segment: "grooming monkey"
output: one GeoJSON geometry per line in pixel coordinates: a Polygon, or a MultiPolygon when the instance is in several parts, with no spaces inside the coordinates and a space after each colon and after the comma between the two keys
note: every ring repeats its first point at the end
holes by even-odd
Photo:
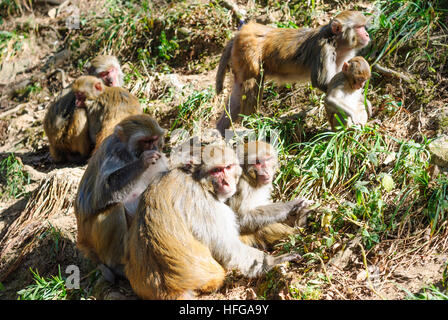
{"type": "Polygon", "coordinates": [[[372,107],[370,101],[366,99],[367,111],[364,105],[364,98],[363,89],[365,82],[371,77],[370,67],[368,63],[363,57],[358,56],[351,59],[343,64],[342,71],[335,75],[328,85],[328,89],[325,100],[325,106],[327,113],[328,120],[333,130],[339,125],[339,120],[335,117],[336,113],[342,124],[349,126],[353,124],[366,125],[369,116],[372,114],[372,107]],[[344,120],[347,116],[347,121],[344,120]]]}
{"type": "MultiPolygon", "coordinates": [[[[43,121],[44,129],[49,141],[50,154],[55,162],[69,161],[78,162],[84,160],[89,156],[95,141],[90,141],[88,133],[87,114],[85,109],[78,109],[75,105],[75,96],[70,87],[63,90],[58,99],[50,105],[43,121]]],[[[123,86],[123,73],[116,57],[108,55],[101,55],[93,58],[88,69],[89,74],[102,79],[107,86],[123,86]]]]}
{"type": "Polygon", "coordinates": [[[297,218],[302,225],[306,223],[306,208],[311,205],[313,201],[301,198],[286,202],[271,203],[272,183],[276,169],[278,168],[278,159],[277,154],[274,148],[271,144],[261,141],[252,141],[243,145],[244,162],[242,166],[242,175],[239,181],[236,194],[229,199],[229,205],[237,215],[237,219],[240,229],[240,239],[245,243],[249,245],[265,248],[269,245],[294,233],[294,229],[286,224],[277,222],[286,220],[289,215],[298,215],[297,218]]]}
{"type": "Polygon", "coordinates": [[[125,272],[135,293],[145,299],[173,299],[192,298],[197,291],[214,291],[222,285],[226,270],[236,268],[246,276],[255,277],[266,272],[277,264],[298,258],[298,254],[287,254],[276,257],[271,256],[240,242],[235,213],[224,202],[235,193],[241,170],[235,152],[226,146],[208,145],[202,149],[201,163],[194,161],[190,168],[179,166],[161,174],[147,189],[142,198],[128,234],[129,238],[127,242],[125,272]]]}
{"type": "Polygon", "coordinates": [[[85,108],[87,112],[89,137],[95,144],[97,149],[102,141],[113,132],[116,124],[126,117],[130,115],[142,114],[143,111],[138,99],[126,90],[119,87],[109,87],[105,86],[101,79],[90,76],[81,76],[72,84],[72,90],[77,98],[75,103],[77,108],[85,108]]]}
{"type": "MultiPolygon", "coordinates": [[[[281,82],[304,81],[311,79],[312,85],[326,91],[329,82],[337,72],[341,71],[343,63],[355,56],[358,51],[369,43],[370,39],[365,27],[368,19],[360,12],[354,11],[344,11],[332,19],[328,24],[316,29],[305,28],[293,29],[275,28],[251,22],[243,26],[229,42],[226,46],[221,57],[216,78],[216,91],[218,95],[222,90],[226,71],[229,66],[234,76],[234,81],[229,103],[226,108],[233,122],[238,118],[238,114],[242,113],[247,115],[253,113],[257,104],[261,103],[263,86],[265,77],[281,82]]],[[[217,123],[217,128],[223,136],[231,121],[225,111],[217,123]]]]}
{"type": "Polygon", "coordinates": [[[151,182],[153,176],[168,169],[167,160],[160,150],[163,145],[163,137],[165,132],[151,116],[144,114],[127,117],[116,126],[113,134],[107,137],[90,159],[86,170],[80,183],[74,204],[78,230],[78,247],[90,258],[97,263],[101,263],[100,268],[107,280],[114,282],[115,274],[123,275],[123,262],[124,238],[128,228],[128,224],[133,216],[142,193],[151,182]]]}

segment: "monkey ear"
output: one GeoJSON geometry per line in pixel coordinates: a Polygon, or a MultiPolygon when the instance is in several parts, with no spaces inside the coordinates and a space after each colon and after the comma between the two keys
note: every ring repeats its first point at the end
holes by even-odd
{"type": "Polygon", "coordinates": [[[342,31],[342,26],[341,22],[337,20],[333,20],[331,23],[331,30],[334,35],[337,35],[341,33],[342,31]]]}
{"type": "Polygon", "coordinates": [[[102,84],[101,82],[96,82],[94,86],[95,86],[95,89],[99,91],[103,91],[102,84]]]}

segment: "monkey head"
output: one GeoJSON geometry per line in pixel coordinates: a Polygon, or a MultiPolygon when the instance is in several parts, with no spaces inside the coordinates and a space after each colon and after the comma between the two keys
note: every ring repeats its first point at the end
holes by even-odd
{"type": "Polygon", "coordinates": [[[139,115],[133,115],[126,118],[116,125],[114,133],[122,143],[126,144],[128,151],[138,157],[145,151],[153,150],[157,151],[163,149],[165,130],[160,127],[155,119],[146,114],[141,114],[139,115]]]}
{"type": "Polygon", "coordinates": [[[369,44],[370,38],[368,32],[366,31],[366,27],[368,20],[361,12],[355,11],[344,11],[333,18],[330,23],[330,27],[333,34],[336,35],[338,46],[349,49],[359,49],[363,48],[369,44]]]}
{"type": "Polygon", "coordinates": [[[201,165],[195,165],[195,169],[193,175],[203,185],[205,189],[212,193],[219,200],[223,202],[232,196],[237,191],[237,184],[241,175],[242,170],[238,163],[238,159],[235,152],[229,147],[222,145],[208,145],[202,148],[201,161],[201,165]]]}
{"type": "Polygon", "coordinates": [[[123,74],[119,62],[115,56],[107,55],[101,55],[94,58],[90,63],[89,74],[96,76],[102,79],[107,86],[114,87],[123,85],[123,74]]]}
{"type": "Polygon", "coordinates": [[[243,176],[247,179],[249,183],[255,187],[260,187],[272,183],[278,164],[278,159],[277,154],[274,148],[271,144],[261,141],[252,141],[254,142],[249,142],[244,145],[244,153],[243,176]]]}
{"type": "Polygon", "coordinates": [[[342,71],[348,80],[351,87],[355,90],[362,88],[367,80],[371,77],[370,67],[368,63],[364,58],[360,56],[356,56],[348,61],[349,62],[344,62],[343,66],[342,71]]]}
{"type": "Polygon", "coordinates": [[[85,102],[95,100],[103,93],[104,89],[104,84],[101,79],[91,76],[82,76],[75,80],[72,86],[72,89],[76,97],[76,107],[86,107],[85,102]]]}

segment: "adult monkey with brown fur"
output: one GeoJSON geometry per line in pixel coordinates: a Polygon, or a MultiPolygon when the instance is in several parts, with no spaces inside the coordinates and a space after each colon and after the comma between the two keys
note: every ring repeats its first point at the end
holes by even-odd
{"type": "Polygon", "coordinates": [[[72,90],[75,94],[76,98],[76,108],[85,108],[87,113],[89,138],[95,143],[97,149],[102,141],[113,132],[116,124],[129,115],[142,114],[143,111],[138,99],[126,90],[119,87],[108,87],[103,84],[102,80],[91,76],[81,76],[73,83],[72,90]]]}
{"type": "Polygon", "coordinates": [[[167,170],[167,160],[160,151],[163,145],[163,136],[165,132],[150,115],[143,114],[128,117],[117,125],[113,134],[107,137],[90,159],[86,170],[80,183],[75,201],[75,211],[78,228],[78,246],[89,258],[98,263],[102,263],[101,270],[107,280],[114,282],[114,274],[123,275],[122,265],[124,238],[128,228],[128,222],[134,214],[141,195],[150,182],[153,176],[162,171],[167,170]]]}
{"type": "Polygon", "coordinates": [[[357,56],[344,63],[342,71],[335,75],[328,85],[328,89],[325,100],[325,106],[327,113],[328,121],[334,131],[339,124],[336,114],[342,124],[350,126],[351,124],[366,125],[369,116],[373,113],[370,101],[366,99],[367,111],[364,102],[363,88],[365,83],[371,76],[370,67],[368,63],[363,57],[357,56]]]}
{"type": "Polygon", "coordinates": [[[232,149],[224,146],[209,145],[203,148],[201,164],[194,163],[187,170],[182,166],[176,167],[163,174],[149,186],[140,202],[136,215],[132,223],[127,244],[125,272],[135,292],[143,299],[170,299],[193,298],[196,291],[213,291],[221,286],[227,269],[236,268],[246,276],[255,277],[266,272],[279,263],[295,259],[299,256],[295,254],[287,254],[276,257],[271,256],[244,244],[240,240],[235,214],[224,202],[235,193],[237,184],[241,171],[236,155],[232,149]]]}
{"type": "Polygon", "coordinates": [[[254,141],[244,144],[242,149],[244,161],[242,165],[242,175],[239,181],[236,194],[229,199],[229,205],[237,215],[237,219],[240,229],[240,239],[245,243],[249,245],[264,248],[294,233],[294,229],[288,225],[280,222],[287,219],[290,215],[296,217],[300,224],[305,224],[307,209],[313,202],[304,198],[299,198],[291,201],[272,203],[271,199],[272,183],[276,169],[278,168],[278,159],[277,154],[274,148],[271,144],[261,141],[254,141]]]}
{"type": "MultiPolygon", "coordinates": [[[[70,87],[65,89],[57,100],[50,105],[43,121],[44,129],[49,141],[50,154],[55,162],[61,162],[66,160],[76,162],[84,160],[90,155],[94,142],[89,139],[88,132],[87,115],[85,109],[78,109],[75,105],[75,96],[70,87]]],[[[107,86],[123,86],[123,73],[116,57],[108,55],[100,55],[91,60],[88,72],[91,75],[102,79],[107,86]]]]}
{"type": "Polygon", "coordinates": [[[356,55],[357,51],[366,46],[370,40],[366,29],[367,19],[362,13],[355,11],[344,11],[332,19],[328,24],[316,29],[293,29],[275,28],[251,22],[245,25],[226,46],[220,60],[216,80],[216,91],[218,95],[222,91],[226,70],[230,66],[234,76],[234,82],[229,103],[217,124],[217,128],[223,136],[231,121],[226,112],[230,114],[232,121],[236,121],[239,113],[248,114],[254,113],[256,104],[261,102],[263,85],[265,77],[282,82],[310,80],[314,86],[326,92],[328,84],[335,74],[341,70],[343,63],[356,55]]]}

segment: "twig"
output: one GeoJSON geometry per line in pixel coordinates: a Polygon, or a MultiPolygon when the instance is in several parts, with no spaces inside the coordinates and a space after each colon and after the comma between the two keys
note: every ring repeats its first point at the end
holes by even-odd
{"type": "Polygon", "coordinates": [[[369,271],[368,269],[366,256],[365,251],[361,243],[358,243],[358,244],[361,249],[362,254],[363,258],[363,262],[365,269],[368,283],[369,283],[370,290],[382,299],[382,300],[386,300],[385,297],[384,297],[375,290],[371,281],[369,271]]]}
{"type": "Polygon", "coordinates": [[[333,284],[330,277],[329,276],[326,269],[324,262],[320,256],[316,254],[315,256],[317,256],[320,261],[324,272],[326,277],[327,278],[329,283],[331,287],[343,300],[347,300],[347,298],[343,295],[340,292],[333,284]]]}
{"type": "Polygon", "coordinates": [[[385,76],[392,77],[396,77],[401,79],[408,83],[412,82],[412,78],[408,76],[398,72],[385,67],[383,67],[378,64],[374,64],[373,67],[374,69],[380,73],[385,76]]]}
{"type": "Polygon", "coordinates": [[[4,118],[19,111],[27,105],[27,103],[22,103],[24,104],[20,104],[15,107],[0,114],[0,119],[3,118],[4,118]]]}

